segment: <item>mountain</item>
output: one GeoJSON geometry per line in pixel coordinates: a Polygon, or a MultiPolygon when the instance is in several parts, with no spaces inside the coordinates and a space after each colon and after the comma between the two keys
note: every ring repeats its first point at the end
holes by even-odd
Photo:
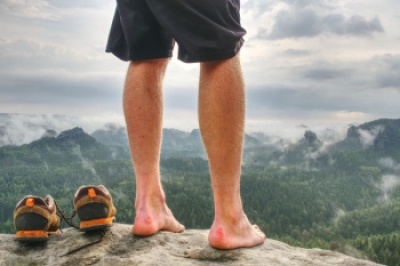
{"type": "MultiPolygon", "coordinates": [[[[206,154],[199,129],[194,129],[190,132],[188,132],[176,129],[164,128],[162,132],[163,136],[162,135],[161,157],[179,157],[181,158],[194,157],[206,158],[206,154]]],[[[99,142],[106,145],[110,145],[128,147],[128,139],[126,130],[124,127],[108,124],[102,129],[97,130],[90,135],[99,142]]],[[[250,150],[259,147],[262,143],[261,141],[251,135],[245,134],[244,147],[245,150],[250,150]]]]}
{"type": "MultiPolygon", "coordinates": [[[[272,142],[264,135],[256,134],[245,134],[245,142],[243,158],[246,165],[251,166],[263,167],[267,165],[292,165],[306,169],[320,169],[324,167],[331,167],[336,161],[347,160],[343,157],[346,152],[359,157],[360,164],[353,165],[353,171],[364,163],[376,166],[378,158],[387,157],[400,158],[400,119],[380,119],[357,126],[349,127],[346,137],[341,141],[328,145],[322,142],[318,137],[316,133],[310,130],[305,130],[303,138],[294,143],[289,143],[284,140],[272,142]]],[[[0,151],[0,156],[6,157],[5,150],[15,150],[14,156],[19,157],[22,161],[32,163],[43,163],[43,161],[81,160],[80,156],[90,159],[97,160],[101,159],[105,160],[119,158],[130,159],[127,134],[124,127],[108,124],[104,128],[94,131],[90,136],[81,128],[75,128],[58,133],[51,129],[46,130],[39,139],[19,148],[11,146],[0,151]],[[26,149],[21,154],[20,149],[26,149]]],[[[206,159],[206,155],[199,130],[195,129],[190,132],[173,129],[163,129],[163,134],[161,158],[193,158],[198,157],[206,159]]]]}
{"type": "Polygon", "coordinates": [[[95,138],[97,141],[106,145],[111,145],[128,146],[128,140],[126,130],[124,127],[113,124],[106,124],[104,128],[96,130],[90,135],[95,138]]]}
{"type": "Polygon", "coordinates": [[[337,162],[342,165],[346,165],[345,170],[357,171],[359,167],[367,165],[377,166],[377,162],[380,158],[389,157],[396,160],[400,160],[400,119],[380,119],[357,126],[350,126],[344,139],[335,143],[325,143],[319,139],[315,132],[309,130],[305,130],[303,138],[294,143],[289,143],[284,140],[272,142],[269,140],[265,141],[265,136],[258,134],[253,134],[256,139],[261,140],[259,144],[254,148],[245,150],[244,156],[246,164],[254,165],[252,166],[278,165],[287,167],[292,165],[296,168],[319,170],[323,168],[330,168],[337,162]],[[348,157],[351,157],[354,161],[350,162],[348,157]]]}
{"type": "Polygon", "coordinates": [[[57,133],[53,130],[47,130],[39,140],[34,141],[28,145],[31,148],[36,148],[51,147],[56,148],[67,147],[71,147],[78,146],[82,148],[87,149],[98,146],[96,139],[92,137],[85,132],[84,132],[82,128],[77,127],[72,129],[64,131],[57,135],[57,133]]]}
{"type": "Polygon", "coordinates": [[[80,128],[77,127],[72,129],[64,131],[58,134],[53,130],[47,130],[41,138],[28,144],[17,146],[8,146],[0,147],[0,159],[0,165],[18,164],[39,165],[56,165],[68,163],[79,163],[88,160],[111,160],[121,158],[129,158],[129,152],[126,148],[107,146],[100,143],[80,128]]]}
{"type": "Polygon", "coordinates": [[[360,150],[372,147],[375,151],[383,155],[392,155],[396,156],[400,155],[399,151],[400,147],[400,119],[379,119],[377,120],[365,123],[358,126],[352,126],[348,129],[347,134],[345,139],[337,143],[330,148],[331,151],[339,151],[360,150]]]}
{"type": "MultiPolygon", "coordinates": [[[[254,134],[245,137],[244,162],[242,167],[241,192],[243,206],[250,220],[258,225],[270,237],[297,246],[335,250],[355,256],[361,255],[389,266],[397,266],[400,259],[400,233],[399,228],[400,202],[400,157],[397,152],[399,139],[398,120],[383,119],[351,127],[343,140],[337,143],[324,143],[316,132],[308,130],[294,143],[260,134],[254,134]]],[[[0,231],[13,232],[12,215],[15,205],[24,195],[31,194],[43,196],[50,193],[56,198],[58,204],[67,210],[72,210],[71,199],[77,187],[86,184],[104,184],[108,187],[118,209],[118,222],[131,223],[135,213],[132,206],[136,194],[133,169],[127,146],[101,143],[78,127],[58,133],[51,129],[45,130],[37,140],[25,145],[0,147],[0,231]]],[[[190,228],[208,229],[213,220],[213,201],[207,160],[200,158],[203,150],[199,129],[188,132],[172,129],[164,129],[163,149],[160,162],[163,187],[167,196],[167,201],[176,218],[190,228]]],[[[119,131],[109,128],[110,136],[119,131]]]]}

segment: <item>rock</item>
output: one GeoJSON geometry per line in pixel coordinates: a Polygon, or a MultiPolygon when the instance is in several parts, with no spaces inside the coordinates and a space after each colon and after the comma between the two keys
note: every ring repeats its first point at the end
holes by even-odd
{"type": "Polygon", "coordinates": [[[55,130],[49,129],[40,137],[43,138],[53,138],[57,137],[57,132],[55,130]]]}
{"type": "Polygon", "coordinates": [[[82,233],[72,228],[64,230],[64,233],[49,236],[49,241],[45,243],[36,243],[26,244],[15,241],[13,235],[0,235],[0,266],[41,265],[75,266],[80,265],[125,265],[129,266],[138,265],[267,265],[272,266],[276,265],[285,266],[322,265],[326,266],[335,265],[358,266],[379,265],[372,262],[357,259],[335,252],[318,249],[309,249],[296,248],[274,240],[269,239],[262,245],[248,249],[239,249],[227,251],[217,250],[209,246],[207,240],[207,230],[188,230],[183,233],[177,234],[166,232],[160,232],[150,237],[140,237],[131,235],[131,225],[115,224],[106,233],[102,242],[85,248],[68,255],[66,253],[87,243],[100,239],[102,235],[98,232],[82,233]]]}
{"type": "Polygon", "coordinates": [[[312,144],[316,142],[318,139],[316,133],[314,133],[314,132],[310,130],[306,130],[304,134],[304,138],[305,140],[308,144],[312,144]]]}
{"type": "Polygon", "coordinates": [[[347,130],[346,138],[352,138],[359,139],[360,137],[359,128],[353,125],[347,130]]]}

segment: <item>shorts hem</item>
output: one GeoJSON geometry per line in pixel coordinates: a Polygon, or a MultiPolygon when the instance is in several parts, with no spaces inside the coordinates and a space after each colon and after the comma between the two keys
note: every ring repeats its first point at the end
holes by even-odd
{"type": "Polygon", "coordinates": [[[140,53],[140,55],[136,55],[124,56],[121,55],[117,52],[111,49],[106,49],[105,52],[110,53],[111,53],[115,56],[121,60],[126,62],[130,61],[149,60],[154,59],[171,58],[173,54],[173,52],[171,51],[166,53],[162,53],[156,54],[155,53],[149,54],[140,53]]]}
{"type": "Polygon", "coordinates": [[[187,63],[191,63],[204,62],[220,60],[227,59],[231,58],[237,55],[241,49],[244,43],[244,39],[240,39],[238,43],[237,48],[233,51],[232,51],[225,53],[221,53],[212,55],[208,54],[206,55],[198,55],[194,56],[186,55],[178,55],[178,59],[183,62],[187,63]]]}
{"type": "Polygon", "coordinates": [[[212,56],[209,55],[205,56],[193,56],[189,57],[185,56],[178,57],[179,60],[185,63],[197,63],[220,60],[227,59],[234,57],[237,53],[238,52],[232,52],[230,53],[220,54],[212,56]]]}

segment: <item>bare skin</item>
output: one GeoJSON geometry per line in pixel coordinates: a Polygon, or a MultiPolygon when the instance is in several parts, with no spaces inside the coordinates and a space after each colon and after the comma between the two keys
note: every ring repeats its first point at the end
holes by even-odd
{"type": "Polygon", "coordinates": [[[243,211],[240,193],[241,162],[244,133],[245,109],[245,95],[244,84],[238,55],[230,59],[225,60],[201,63],[199,98],[198,110],[201,134],[208,156],[213,190],[215,209],[215,218],[209,233],[208,239],[211,246],[220,249],[233,249],[243,247],[251,247],[264,243],[266,236],[255,226],[251,225],[243,211]]]}
{"type": "Polygon", "coordinates": [[[160,182],[159,159],[161,146],[162,128],[163,99],[162,94],[162,83],[168,62],[168,59],[157,59],[132,62],[129,67],[125,84],[123,100],[123,105],[127,127],[136,180],[136,196],[135,203],[136,215],[132,232],[137,235],[145,236],[152,235],[161,230],[165,230],[173,232],[180,232],[184,231],[184,226],[179,223],[174,217],[172,213],[166,205],[164,192],[160,182]]]}
{"type": "MultiPolygon", "coordinates": [[[[245,97],[243,80],[238,56],[231,59],[201,63],[199,99],[199,119],[202,136],[208,156],[215,204],[215,218],[208,237],[210,245],[219,249],[233,249],[243,247],[250,247],[262,244],[265,240],[265,235],[255,226],[251,225],[243,211],[240,195],[241,160],[244,131],[245,97]]],[[[159,160],[161,145],[163,100],[162,93],[162,82],[169,59],[157,59],[132,62],[129,67],[124,92],[124,109],[137,186],[135,205],[136,215],[132,232],[137,235],[148,236],[162,230],[174,232],[183,232],[185,227],[177,221],[165,203],[165,196],[160,181],[159,160]]]]}

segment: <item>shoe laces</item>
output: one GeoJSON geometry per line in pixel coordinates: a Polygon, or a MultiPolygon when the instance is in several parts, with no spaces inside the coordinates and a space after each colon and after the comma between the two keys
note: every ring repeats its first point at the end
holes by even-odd
{"type": "Polygon", "coordinates": [[[79,226],[78,226],[73,223],[73,218],[74,218],[76,214],[76,210],[73,211],[70,217],[67,217],[67,216],[64,210],[60,209],[57,204],[55,200],[54,202],[56,207],[56,214],[60,219],[60,228],[61,232],[63,232],[61,226],[62,221],[64,220],[67,224],[74,228],[79,229],[79,226]]]}

